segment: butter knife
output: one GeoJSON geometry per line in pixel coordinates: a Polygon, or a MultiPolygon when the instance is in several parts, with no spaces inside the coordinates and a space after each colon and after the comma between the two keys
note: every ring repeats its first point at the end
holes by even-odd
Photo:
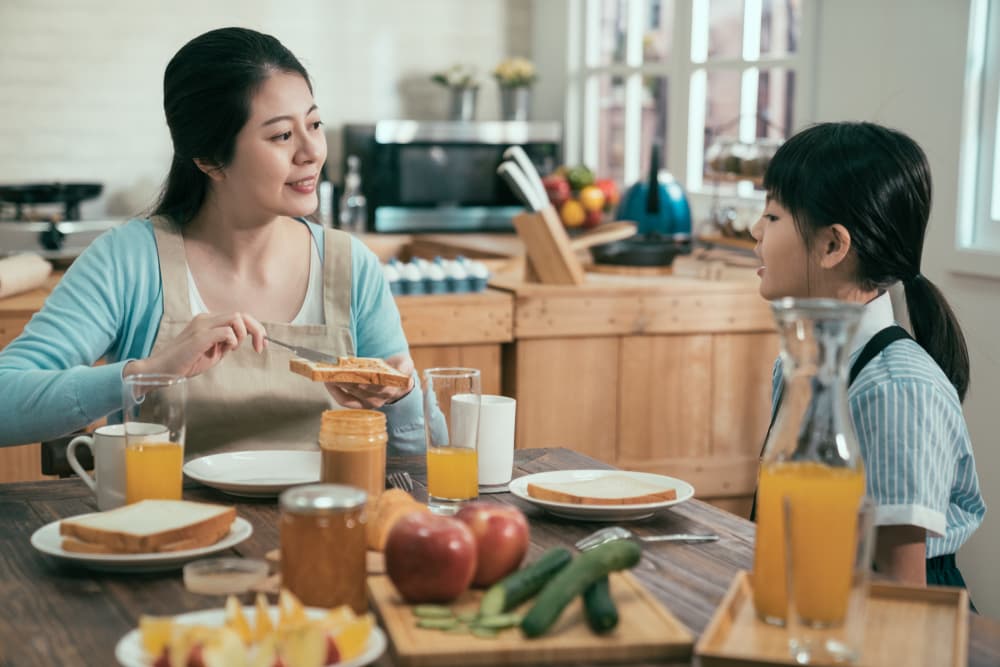
{"type": "Polygon", "coordinates": [[[313,349],[305,347],[292,345],[273,338],[269,336],[265,336],[266,340],[279,346],[291,351],[300,357],[310,361],[339,365],[339,357],[323,353],[313,349]]]}

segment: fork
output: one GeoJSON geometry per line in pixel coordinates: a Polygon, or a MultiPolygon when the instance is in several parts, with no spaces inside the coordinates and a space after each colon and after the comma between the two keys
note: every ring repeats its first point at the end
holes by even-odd
{"type": "Polygon", "coordinates": [[[397,488],[409,492],[413,491],[414,485],[413,480],[409,473],[405,471],[393,472],[386,475],[387,486],[391,488],[397,488]]]}
{"type": "Polygon", "coordinates": [[[676,534],[649,536],[641,536],[626,528],[619,526],[611,526],[602,528],[576,542],[575,546],[581,551],[590,549],[606,542],[622,539],[630,539],[642,542],[704,542],[717,541],[720,537],[715,534],[676,534]]]}

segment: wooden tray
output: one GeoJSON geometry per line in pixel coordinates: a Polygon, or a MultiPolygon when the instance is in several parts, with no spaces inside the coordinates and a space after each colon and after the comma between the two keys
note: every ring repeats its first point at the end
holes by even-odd
{"type": "MultiPolygon", "coordinates": [[[[491,639],[418,628],[410,606],[404,603],[386,576],[370,576],[368,580],[369,597],[391,639],[397,662],[400,667],[501,665],[611,661],[635,661],[669,657],[683,659],[690,657],[693,635],[629,573],[615,573],[611,575],[611,588],[620,616],[618,627],[608,635],[594,635],[584,619],[579,598],[568,607],[550,632],[537,639],[526,639],[518,629],[510,629],[491,639]]],[[[470,591],[450,606],[458,612],[477,610],[482,591],[470,591]]]]}
{"type": "MultiPolygon", "coordinates": [[[[968,627],[968,594],[963,588],[933,587],[920,588],[889,584],[873,583],[870,588],[866,622],[866,632],[860,666],[891,665],[910,667],[964,667],[967,661],[968,627]]],[[[695,648],[703,667],[757,667],[767,665],[796,665],[789,654],[786,630],[759,621],[754,614],[749,574],[742,570],[736,577],[695,648]]]]}

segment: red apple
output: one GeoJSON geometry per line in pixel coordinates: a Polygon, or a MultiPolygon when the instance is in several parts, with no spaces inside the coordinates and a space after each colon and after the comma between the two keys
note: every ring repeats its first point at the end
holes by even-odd
{"type": "Polygon", "coordinates": [[[556,174],[552,174],[543,178],[542,182],[548,195],[550,202],[557,208],[571,197],[571,190],[568,182],[564,176],[556,174]]]}
{"type": "Polygon", "coordinates": [[[586,229],[590,229],[599,225],[603,220],[604,214],[601,209],[595,210],[587,211],[583,226],[586,229]]]}
{"type": "Polygon", "coordinates": [[[410,603],[440,603],[452,601],[468,589],[476,569],[477,554],[475,538],[467,526],[457,519],[423,512],[412,512],[397,520],[391,529],[384,550],[386,571],[390,579],[405,600],[410,603]]]}
{"type": "Polygon", "coordinates": [[[611,210],[620,202],[620,194],[616,182],[611,179],[599,179],[595,181],[595,186],[599,188],[605,195],[605,210],[611,210]]]}
{"type": "Polygon", "coordinates": [[[524,515],[517,507],[487,502],[473,502],[464,505],[455,516],[467,525],[475,537],[478,555],[476,571],[472,584],[477,587],[488,587],[517,569],[526,554],[529,542],[529,525],[524,515]]]}

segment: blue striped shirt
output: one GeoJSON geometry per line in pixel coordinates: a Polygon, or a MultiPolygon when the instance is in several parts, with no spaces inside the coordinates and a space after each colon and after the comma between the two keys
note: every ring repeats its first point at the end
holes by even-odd
{"type": "MultiPolygon", "coordinates": [[[[913,525],[927,529],[926,558],[955,553],[982,522],[986,509],[980,490],[972,446],[956,390],[940,368],[920,345],[909,339],[894,342],[868,363],[848,389],[850,411],[866,470],[866,491],[876,506],[875,525],[913,525]]],[[[894,323],[889,297],[886,293],[867,304],[849,361],[852,365],[874,333],[894,323]]],[[[774,368],[772,396],[776,396],[781,379],[780,358],[774,368]]]]}

